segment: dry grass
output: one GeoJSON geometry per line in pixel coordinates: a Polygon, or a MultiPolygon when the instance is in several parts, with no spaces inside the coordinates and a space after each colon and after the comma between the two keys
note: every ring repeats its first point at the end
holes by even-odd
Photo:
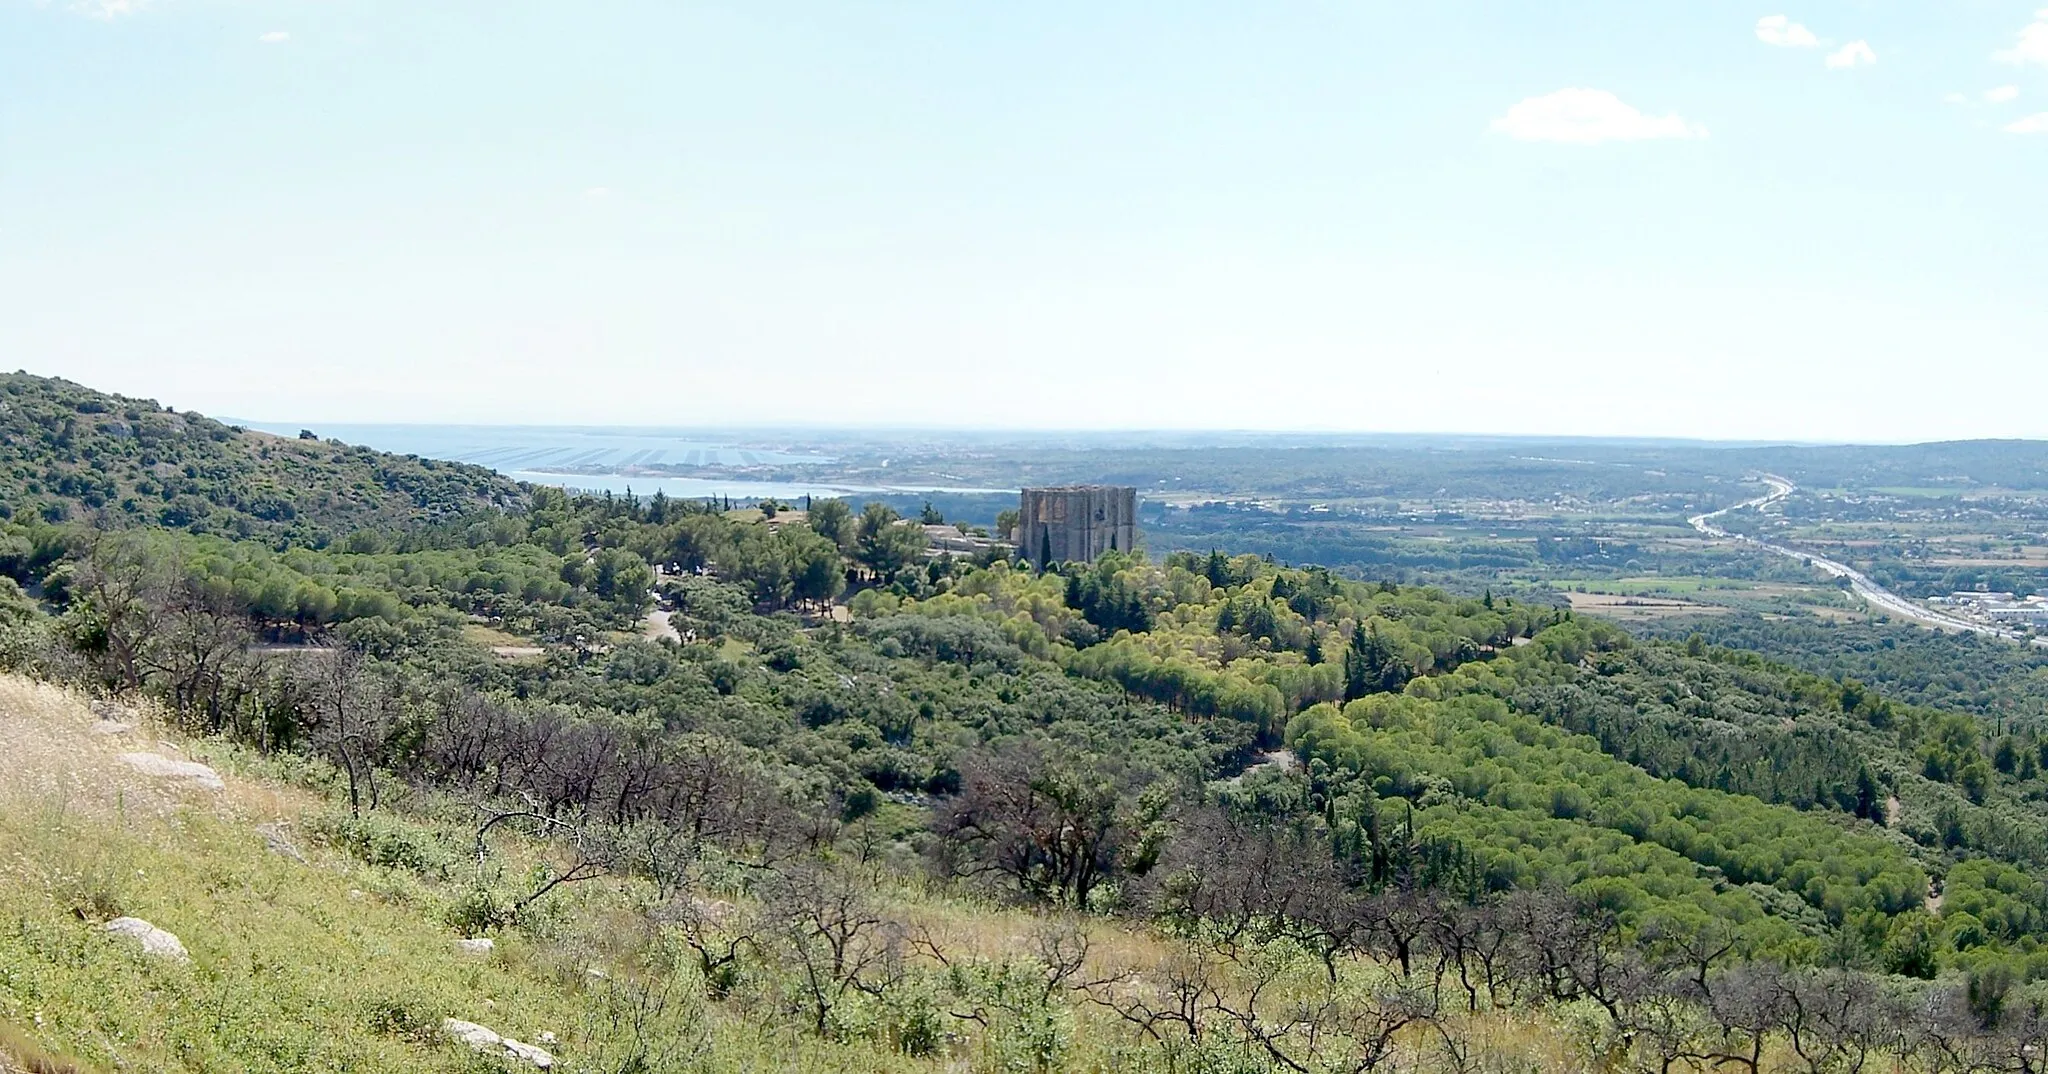
{"type": "MultiPolygon", "coordinates": [[[[448,911],[466,892],[467,869],[440,876],[368,863],[340,845],[324,845],[310,833],[337,814],[323,794],[262,777],[263,763],[219,744],[178,740],[140,712],[135,732],[100,735],[86,698],[44,685],[0,675],[0,1018],[0,1052],[26,1071],[77,1056],[80,1070],[299,1071],[363,1070],[476,1071],[478,1061],[434,1032],[443,1017],[466,1018],[529,1042],[552,1032],[565,1059],[583,1060],[616,1046],[616,985],[644,979],[643,947],[620,922],[636,915],[647,894],[631,881],[598,881],[564,892],[556,908],[560,926],[544,933],[502,933],[494,955],[482,960],[458,951],[448,911]],[[219,794],[187,789],[142,776],[116,760],[121,752],[151,749],[212,764],[227,781],[219,794]],[[121,914],[141,917],[178,935],[192,954],[190,966],[151,960],[98,926],[121,914]],[[258,826],[281,822],[304,853],[305,863],[269,850],[258,826]]],[[[692,1070],[904,1071],[933,1069],[867,1041],[827,1042],[775,1023],[684,1003],[650,1026],[697,1035],[692,1070]]],[[[460,825],[386,814],[377,823],[405,837],[460,849],[460,825]]],[[[543,846],[510,837],[493,843],[509,885],[550,852],[543,846]]]]}
{"type": "Polygon", "coordinates": [[[532,646],[533,642],[527,639],[486,623],[471,621],[463,624],[459,630],[463,639],[472,643],[487,648],[532,646]]]}
{"type": "Polygon", "coordinates": [[[464,640],[487,649],[500,659],[515,660],[534,660],[545,656],[547,650],[533,641],[482,622],[470,622],[463,625],[460,632],[464,640]]]}
{"type": "Polygon", "coordinates": [[[1566,594],[1573,611],[1594,614],[1620,620],[1644,620],[1682,616],[1728,614],[1733,610],[1725,606],[1689,601],[1676,598],[1595,593],[1570,592],[1566,594]]]}
{"type": "Polygon", "coordinates": [[[26,1034],[16,1029],[4,1021],[0,1021],[0,1074],[90,1074],[91,1069],[68,1057],[51,1053],[36,1043],[26,1034]]]}
{"type": "Polygon", "coordinates": [[[150,707],[94,702],[74,692],[32,680],[0,674],[0,756],[8,760],[0,769],[0,808],[49,808],[66,815],[107,819],[171,818],[182,810],[200,808],[226,820],[252,823],[285,818],[320,808],[320,796],[266,781],[233,778],[243,759],[235,751],[211,742],[186,740],[169,732],[160,714],[150,707]],[[118,760],[123,753],[148,753],[210,765],[227,777],[225,792],[208,792],[188,782],[146,776],[118,760]],[[112,732],[111,724],[127,725],[127,731],[112,732]]]}

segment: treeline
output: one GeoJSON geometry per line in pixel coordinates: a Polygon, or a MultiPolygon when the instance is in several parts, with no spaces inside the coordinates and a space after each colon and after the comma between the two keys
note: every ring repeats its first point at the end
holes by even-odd
{"type": "MultiPolygon", "coordinates": [[[[524,512],[471,517],[400,531],[357,530],[326,548],[284,546],[160,528],[113,530],[30,521],[0,525],[0,576],[42,588],[51,600],[68,605],[74,585],[101,589],[180,588],[187,602],[246,620],[261,638],[292,642],[331,632],[354,643],[386,649],[404,643],[405,630],[448,628],[466,615],[545,641],[567,641],[631,627],[653,599],[657,566],[675,573],[712,572],[743,587],[763,609],[827,601],[844,591],[850,577],[922,591],[924,534],[878,504],[857,515],[842,501],[822,501],[810,518],[744,520],[701,503],[574,496],[542,487],[524,512]]],[[[101,592],[106,608],[124,603],[125,592],[101,592]]]]}
{"type": "Polygon", "coordinates": [[[1771,919],[1750,885],[1765,885],[1798,897],[1839,927],[1858,913],[1889,920],[1920,905],[1927,892],[1927,879],[1904,849],[1873,834],[1858,836],[1826,821],[1738,796],[1658,780],[1536,720],[1512,714],[1496,697],[1456,693],[1444,702],[1394,695],[1352,703],[1341,712],[1325,704],[1298,716],[1288,737],[1306,759],[1368,780],[1378,796],[1411,800],[1420,832],[1456,844],[1471,854],[1474,885],[1485,892],[1558,882],[1635,922],[1688,905],[1756,926],[1756,941],[1769,945],[1792,943],[1797,931],[1771,919]]]}
{"type": "Polygon", "coordinates": [[[2026,787],[2042,771],[2029,738],[1987,735],[1968,717],[1895,702],[1860,684],[1831,681],[1709,645],[1635,645],[1608,623],[1572,620],[1553,608],[1348,581],[1246,557],[1176,555],[1157,567],[1117,556],[1042,577],[999,567],[964,577],[943,597],[864,606],[897,638],[912,618],[930,619],[927,655],[972,661],[1042,656],[1198,719],[1248,725],[1267,743],[1284,740],[1321,768],[1325,808],[1349,795],[1400,807],[1462,862],[1453,882],[1478,893],[1557,882],[1637,924],[1688,904],[1740,925],[1764,947],[1813,957],[1825,937],[1840,937],[1883,965],[1932,972],[1924,943],[1960,961],[2013,953],[2031,974],[2031,946],[2008,926],[1987,927],[1947,896],[1990,900],[2001,923],[2040,915],[2042,819],[2026,787]]]}
{"type": "Polygon", "coordinates": [[[2048,677],[2048,651],[1966,633],[1946,633],[1893,625],[1799,618],[1769,619],[1751,614],[1651,622],[1641,631],[1680,642],[1697,633],[1709,646],[1754,652],[1828,679],[1860,681],[1896,700],[1941,709],[1993,717],[2016,732],[2048,723],[2048,694],[2040,686],[2048,677]]]}
{"type": "Polygon", "coordinates": [[[999,565],[965,580],[937,599],[870,603],[856,611],[975,617],[994,623],[1025,650],[1196,717],[1229,719],[1254,725],[1270,741],[1276,741],[1289,716],[1310,704],[1401,688],[1412,678],[1451,669],[1560,619],[1557,609],[1490,598],[1455,600],[1438,591],[1352,581],[1320,568],[1285,569],[1259,557],[1175,553],[1160,566],[1114,552],[1091,565],[1068,565],[1054,582],[999,565]]]}

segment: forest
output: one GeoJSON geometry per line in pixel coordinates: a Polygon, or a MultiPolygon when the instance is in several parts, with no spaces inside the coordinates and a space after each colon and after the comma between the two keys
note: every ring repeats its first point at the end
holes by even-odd
{"type": "MultiPolygon", "coordinates": [[[[777,1026],[808,1046],[862,1048],[873,1068],[957,1058],[974,1070],[1516,1070],[1488,1018],[1530,1018],[1583,1069],[2034,1070],[2048,1016],[2048,731],[2013,709],[2025,679],[1955,663],[1977,688],[1952,690],[1915,669],[1915,656],[1816,639],[1751,652],[1743,626],[1646,639],[1546,603],[1358,577],[1245,552],[1118,553],[1037,573],[1000,555],[933,552],[924,525],[882,502],[741,505],[514,487],[475,469],[242,432],[146,404],[19,376],[6,382],[10,514],[0,525],[0,669],[165,714],[166,732],[210,744],[333,803],[310,836],[329,851],[437,891],[438,928],[543,947],[602,918],[637,968],[639,1016],[565,1042],[577,1070],[699,1069],[701,1056],[660,1043],[681,1024],[645,990],[687,982],[698,1016],[777,1026]],[[991,950],[918,930],[942,902],[1034,922],[991,950]],[[577,925],[580,889],[636,892],[577,925]],[[492,867],[494,839],[536,846],[525,868],[492,867]]],[[[97,1047],[81,1029],[38,1035],[30,984],[62,963],[25,917],[0,935],[0,1028],[79,1054],[97,1047]]],[[[371,1047],[428,1057],[436,1016],[415,998],[347,1022],[371,1047]]],[[[102,903],[81,899],[64,912],[91,921],[102,903]]]]}

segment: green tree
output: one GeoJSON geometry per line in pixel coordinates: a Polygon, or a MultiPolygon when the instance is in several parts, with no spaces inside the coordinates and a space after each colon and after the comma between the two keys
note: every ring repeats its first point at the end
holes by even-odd
{"type": "Polygon", "coordinates": [[[667,561],[686,571],[694,571],[719,560],[732,541],[734,526],[725,517],[711,513],[691,513],[676,524],[666,551],[667,561]]]}
{"type": "Polygon", "coordinates": [[[1363,623],[1355,625],[1343,662],[1346,702],[1375,693],[1400,691],[1414,675],[1413,666],[1403,659],[1382,639],[1376,624],[1369,628],[1363,623]]]}
{"type": "Polygon", "coordinates": [[[880,502],[866,504],[856,526],[855,559],[883,582],[893,581],[901,572],[919,559],[929,543],[921,528],[905,525],[893,509],[880,502]]]}
{"type": "Polygon", "coordinates": [[[808,512],[808,522],[813,531],[831,541],[842,550],[853,549],[856,530],[855,520],[850,507],[844,500],[829,499],[815,502],[808,512]]]}
{"type": "Polygon", "coordinates": [[[783,529],[782,538],[786,544],[793,597],[798,600],[827,601],[836,597],[843,591],[845,584],[844,564],[838,546],[824,536],[799,530],[783,529]]]}
{"type": "Polygon", "coordinates": [[[1861,766],[1858,771],[1853,812],[1857,817],[1881,823],[1886,821],[1886,811],[1881,790],[1867,766],[1861,766]]]}
{"type": "Polygon", "coordinates": [[[601,599],[616,604],[638,606],[645,602],[653,581],[652,571],[640,557],[623,549],[609,548],[600,550],[592,557],[589,589],[601,599]]]}
{"type": "Polygon", "coordinates": [[[779,607],[787,604],[794,595],[794,583],[790,573],[791,561],[785,542],[763,525],[749,525],[741,527],[729,550],[719,564],[721,578],[743,585],[757,604],[779,607]]]}

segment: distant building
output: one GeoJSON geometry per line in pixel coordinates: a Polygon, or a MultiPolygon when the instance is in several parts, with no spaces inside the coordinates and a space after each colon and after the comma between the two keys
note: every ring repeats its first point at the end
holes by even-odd
{"type": "Polygon", "coordinates": [[[1038,568],[1061,562],[1092,562],[1107,551],[1132,551],[1137,541],[1135,488],[1111,486],[1073,486],[1022,490],[1018,522],[1011,535],[1017,553],[1038,568]]]}
{"type": "Polygon", "coordinates": [[[951,524],[927,524],[922,526],[928,542],[926,555],[932,558],[942,554],[963,555],[977,555],[994,548],[1002,547],[1002,541],[981,534],[966,532],[951,524]]]}

